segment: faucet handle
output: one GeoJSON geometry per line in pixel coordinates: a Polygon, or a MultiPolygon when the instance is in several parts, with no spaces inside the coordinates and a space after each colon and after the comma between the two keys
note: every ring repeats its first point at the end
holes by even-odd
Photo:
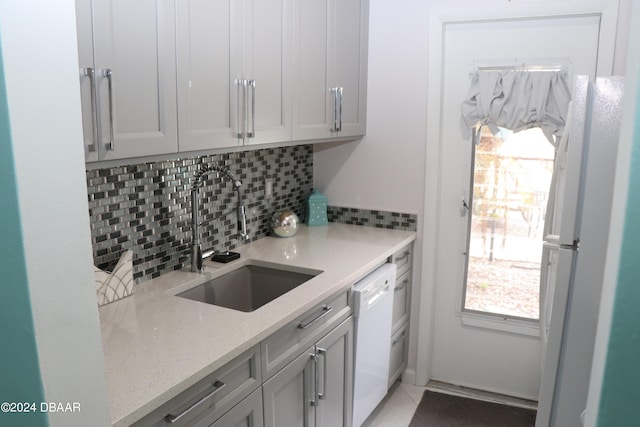
{"type": "Polygon", "coordinates": [[[200,244],[192,244],[191,249],[191,272],[201,272],[203,263],[202,253],[202,249],[200,244]]]}

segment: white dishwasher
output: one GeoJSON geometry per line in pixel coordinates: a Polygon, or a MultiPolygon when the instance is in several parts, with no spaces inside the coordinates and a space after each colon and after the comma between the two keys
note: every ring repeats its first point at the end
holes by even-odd
{"type": "Polygon", "coordinates": [[[377,406],[387,393],[391,340],[393,300],[393,291],[395,286],[396,264],[384,264],[354,285],[354,308],[356,320],[353,415],[353,427],[359,427],[377,406]]]}

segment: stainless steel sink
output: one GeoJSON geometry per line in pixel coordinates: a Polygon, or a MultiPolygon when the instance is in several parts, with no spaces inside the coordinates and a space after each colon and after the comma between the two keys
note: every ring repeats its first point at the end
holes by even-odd
{"type": "Polygon", "coordinates": [[[230,272],[207,281],[195,287],[176,295],[180,297],[237,310],[248,312],[253,311],[293,289],[321,273],[321,271],[284,266],[279,267],[249,264],[240,267],[230,272]]]}

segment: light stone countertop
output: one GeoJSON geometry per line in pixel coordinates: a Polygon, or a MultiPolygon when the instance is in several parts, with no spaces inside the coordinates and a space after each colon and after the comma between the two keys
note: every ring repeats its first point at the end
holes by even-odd
{"type": "Polygon", "coordinates": [[[250,259],[320,270],[322,273],[255,311],[247,313],[206,304],[174,296],[177,292],[187,289],[204,280],[202,275],[184,271],[175,271],[135,287],[135,295],[99,308],[105,363],[105,370],[111,417],[114,426],[128,426],[261,341],[323,300],[349,287],[384,261],[388,257],[415,239],[415,233],[341,224],[331,224],[325,227],[301,227],[296,236],[288,238],[266,237],[235,249],[242,257],[225,265],[206,261],[205,275],[231,270],[250,259]]]}

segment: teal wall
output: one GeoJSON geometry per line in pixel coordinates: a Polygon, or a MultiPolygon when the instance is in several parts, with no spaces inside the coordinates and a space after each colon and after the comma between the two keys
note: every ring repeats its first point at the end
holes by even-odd
{"type": "Polygon", "coordinates": [[[640,426],[640,253],[640,94],[636,94],[636,115],[633,133],[633,141],[624,231],[610,334],[599,407],[598,427],[640,426]]]}
{"type": "Polygon", "coordinates": [[[41,380],[32,312],[31,308],[18,202],[18,193],[13,160],[12,143],[2,54],[0,50],[0,237],[0,400],[0,404],[7,402],[32,402],[36,404],[36,412],[24,413],[6,413],[3,406],[0,412],[0,426],[25,427],[33,427],[48,426],[48,414],[40,412],[40,402],[44,402],[44,392],[41,380]]]}

